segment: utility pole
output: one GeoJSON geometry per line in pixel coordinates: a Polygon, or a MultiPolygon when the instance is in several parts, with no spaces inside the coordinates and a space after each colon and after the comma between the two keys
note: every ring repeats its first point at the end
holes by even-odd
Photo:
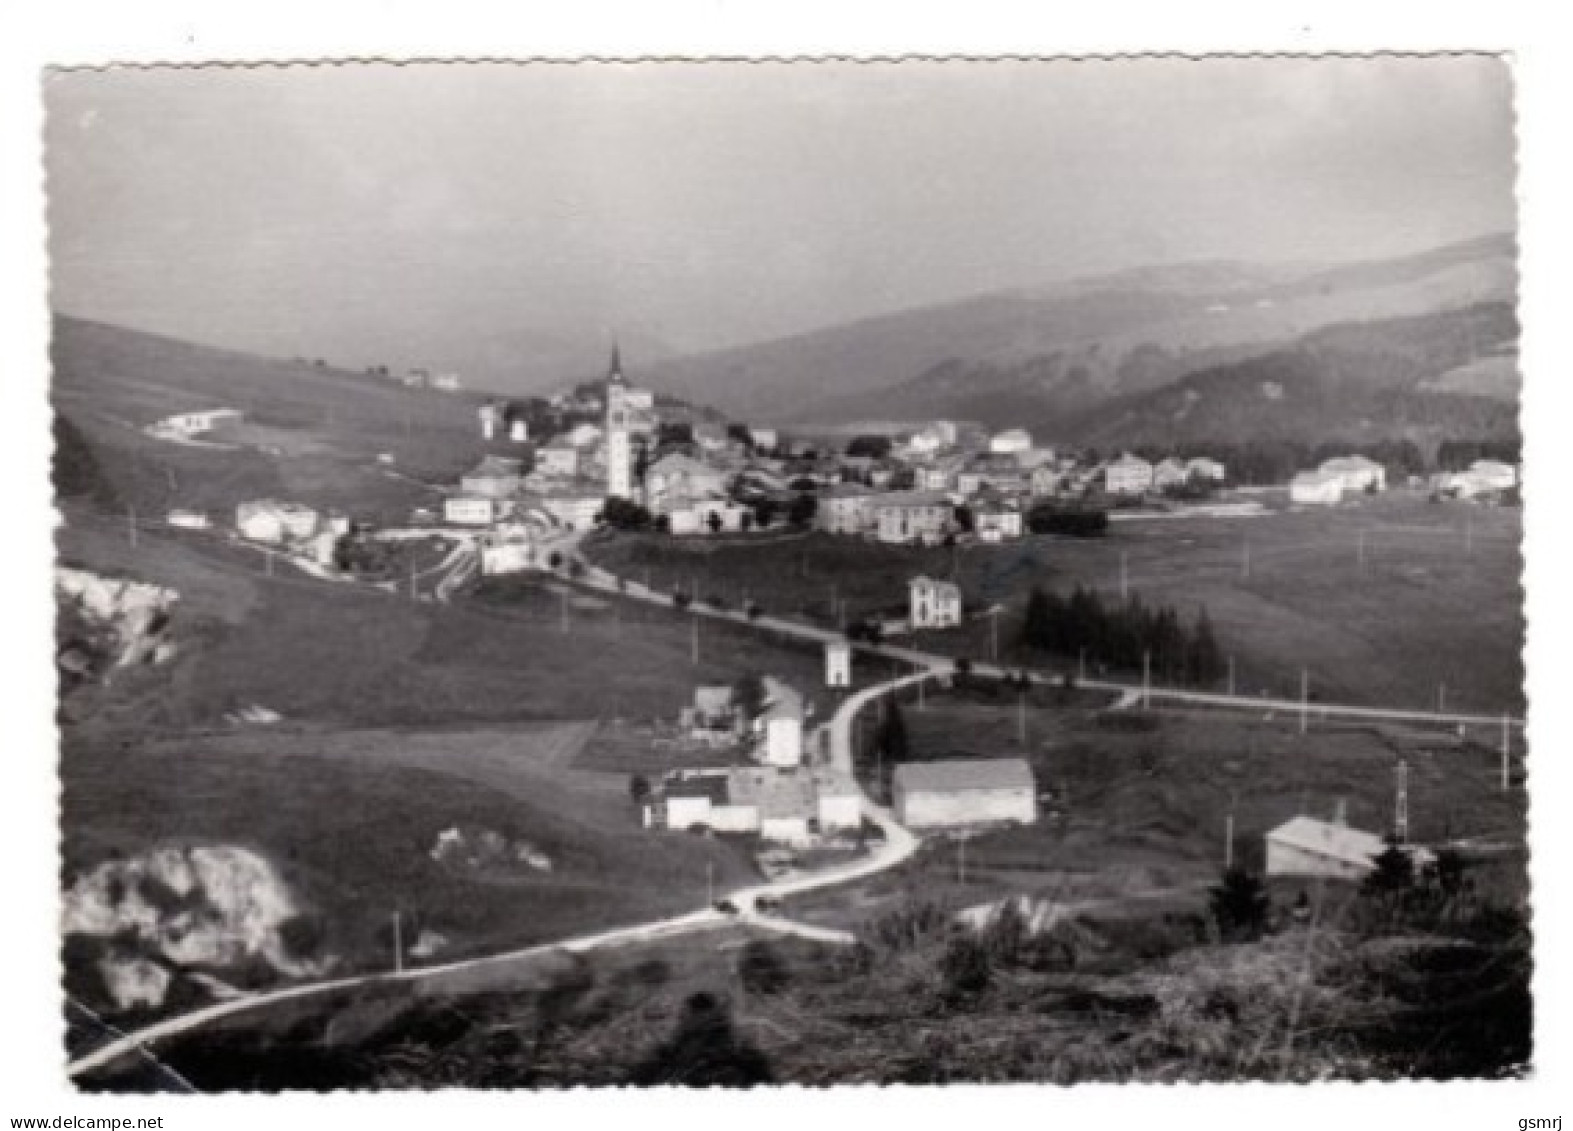
{"type": "Polygon", "coordinates": [[[1307,734],[1308,724],[1308,695],[1309,685],[1308,668],[1302,667],[1301,690],[1300,735],[1307,734]]]}
{"type": "Polygon", "coordinates": [[[917,707],[920,712],[925,709],[924,700],[924,686],[925,680],[919,679],[917,682],[918,700],[917,707]]]}
{"type": "Polygon", "coordinates": [[[1505,712],[1502,718],[1501,747],[1501,786],[1504,791],[1509,790],[1510,784],[1511,735],[1509,717],[1505,712]]]}
{"type": "Polygon", "coordinates": [[[415,561],[412,559],[409,566],[409,581],[410,595],[412,600],[418,599],[418,591],[415,561]]]}
{"type": "Polygon", "coordinates": [[[401,916],[399,912],[395,910],[392,917],[394,954],[395,962],[395,973],[403,973],[403,954],[401,916]]]}
{"type": "Polygon", "coordinates": [[[1245,536],[1242,541],[1242,577],[1248,579],[1251,575],[1251,559],[1249,537],[1245,536]]]}
{"type": "Polygon", "coordinates": [[[1406,760],[1399,760],[1396,769],[1397,788],[1395,802],[1394,833],[1400,843],[1407,843],[1409,830],[1408,807],[1408,768],[1406,760]]]}
{"type": "Polygon", "coordinates": [[[958,839],[958,884],[965,885],[965,847],[967,840],[966,834],[962,834],[958,839]]]}
{"type": "Polygon", "coordinates": [[[1122,603],[1128,599],[1128,552],[1122,549],[1120,560],[1120,590],[1122,603]]]}
{"type": "Polygon", "coordinates": [[[998,620],[999,608],[996,604],[990,611],[991,621],[991,657],[993,661],[997,662],[999,653],[998,644],[998,620]]]}
{"type": "Polygon", "coordinates": [[[1079,649],[1078,666],[1078,682],[1085,682],[1086,678],[1086,649],[1084,646],[1079,649]]]}
{"type": "Polygon", "coordinates": [[[1236,693],[1236,673],[1235,658],[1233,654],[1230,654],[1227,659],[1227,668],[1228,672],[1227,681],[1227,692],[1230,697],[1234,697],[1236,693]]]}
{"type": "Polygon", "coordinates": [[[1232,798],[1231,805],[1226,817],[1225,871],[1232,870],[1234,853],[1234,831],[1235,817],[1232,798]]]}
{"type": "Polygon", "coordinates": [[[265,548],[262,552],[265,560],[265,572],[267,577],[272,577],[274,572],[273,566],[274,558],[273,550],[265,548]]]}
{"type": "Polygon", "coordinates": [[[1146,710],[1150,705],[1151,673],[1151,651],[1143,651],[1143,672],[1142,707],[1146,710]]]}
{"type": "Polygon", "coordinates": [[[560,593],[561,627],[561,632],[565,634],[569,633],[568,604],[568,596],[566,588],[560,593]]]}
{"type": "Polygon", "coordinates": [[[1472,516],[1466,513],[1465,532],[1465,551],[1466,557],[1472,553],[1473,537],[1473,531],[1472,516]]]}
{"type": "Polygon", "coordinates": [[[714,865],[713,860],[707,858],[706,863],[707,903],[707,907],[711,906],[715,903],[714,888],[714,865]]]}
{"type": "Polygon", "coordinates": [[[697,665],[700,659],[699,634],[699,618],[697,614],[694,614],[692,624],[691,659],[692,664],[697,665]]]}
{"type": "Polygon", "coordinates": [[[129,546],[133,550],[137,548],[137,541],[138,533],[137,528],[136,513],[134,505],[128,505],[127,511],[128,537],[129,546]]]}
{"type": "Polygon", "coordinates": [[[1362,528],[1359,532],[1357,558],[1360,571],[1364,572],[1366,560],[1366,531],[1362,528]]]}
{"type": "Polygon", "coordinates": [[[1438,686],[1438,705],[1437,710],[1439,715],[1446,713],[1446,687],[1445,682],[1440,682],[1438,686]]]}
{"type": "Polygon", "coordinates": [[[1026,695],[1025,690],[1018,691],[1018,741],[1024,748],[1027,742],[1026,713],[1025,701],[1026,695]]]}

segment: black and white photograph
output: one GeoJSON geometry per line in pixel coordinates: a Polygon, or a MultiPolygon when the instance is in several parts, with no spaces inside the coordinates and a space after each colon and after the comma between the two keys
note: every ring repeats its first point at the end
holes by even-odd
{"type": "Polygon", "coordinates": [[[1522,1080],[1537,1066],[1529,807],[1539,750],[1528,742],[1515,81],[1501,53],[855,60],[449,61],[51,68],[43,74],[58,747],[60,1076],[76,1095],[862,1085],[1279,1083],[1522,1080]]]}

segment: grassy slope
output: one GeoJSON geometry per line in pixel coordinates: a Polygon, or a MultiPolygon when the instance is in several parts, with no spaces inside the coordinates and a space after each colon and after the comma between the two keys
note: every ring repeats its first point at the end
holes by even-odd
{"type": "Polygon", "coordinates": [[[472,400],[427,390],[411,389],[369,376],[297,363],[275,361],[180,342],[110,326],[59,317],[52,346],[54,405],[79,429],[120,498],[148,515],[172,506],[226,509],[245,499],[274,495],[361,511],[401,510],[429,496],[418,485],[392,478],[375,464],[377,454],[392,453],[399,471],[421,481],[450,481],[482,452],[472,400]],[[140,428],[171,414],[220,407],[239,408],[246,414],[247,427],[230,436],[246,450],[226,451],[178,445],[149,438],[140,428]],[[269,453],[266,448],[292,453],[287,459],[269,453]]]}
{"type": "MultiPolygon", "coordinates": [[[[699,589],[735,593],[744,586],[769,609],[828,620],[832,584],[851,615],[904,608],[907,578],[921,572],[950,577],[953,560],[959,565],[965,600],[980,608],[1000,601],[1008,609],[1000,618],[1001,658],[1052,665],[1063,661],[1013,649],[1022,603],[1033,584],[1066,592],[1076,583],[1093,586],[1117,601],[1122,554],[1133,590],[1149,603],[1172,604],[1188,619],[1205,604],[1223,647],[1237,656],[1239,688],[1298,696],[1300,667],[1309,667],[1313,695],[1331,701],[1425,708],[1435,705],[1441,683],[1450,707],[1486,712],[1523,709],[1520,513],[1514,510],[1429,505],[1412,496],[1392,495],[1321,512],[1286,513],[1250,520],[1196,519],[1115,523],[1108,537],[1095,540],[1032,539],[1015,545],[950,551],[900,548],[822,535],[777,547],[737,544],[709,551],[702,543],[625,536],[589,546],[590,554],[609,567],[666,587],[697,576],[699,589]],[[1245,542],[1250,541],[1251,576],[1242,575],[1245,542]],[[1361,531],[1366,537],[1366,566],[1358,562],[1361,531]]],[[[958,630],[917,636],[940,651],[987,657],[991,648],[989,623],[979,619],[958,630]]]]}

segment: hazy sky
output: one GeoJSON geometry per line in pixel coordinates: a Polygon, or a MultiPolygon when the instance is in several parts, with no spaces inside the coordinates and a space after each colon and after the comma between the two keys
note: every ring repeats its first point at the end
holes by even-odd
{"type": "Polygon", "coordinates": [[[1375,258],[1514,227],[1511,95],[1507,69],[1491,59],[1437,59],[853,65],[379,66],[66,73],[47,79],[50,218],[55,309],[213,343],[352,362],[549,369],[587,349],[597,358],[613,329],[640,348],[690,350],[772,337],[893,309],[1109,269],[1194,259],[1337,260],[1375,258]]]}

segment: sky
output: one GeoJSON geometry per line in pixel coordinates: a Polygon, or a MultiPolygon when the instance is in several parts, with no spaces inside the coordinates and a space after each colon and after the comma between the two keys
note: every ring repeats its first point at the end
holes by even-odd
{"type": "Polygon", "coordinates": [[[1489,57],[842,64],[378,65],[55,72],[45,79],[52,306],[62,312],[265,354],[456,370],[496,387],[555,387],[592,373],[615,334],[630,361],[775,338],[874,314],[1132,267],[1197,260],[1344,262],[1403,254],[1515,226],[1512,96],[1507,66],[1489,57]]]}

